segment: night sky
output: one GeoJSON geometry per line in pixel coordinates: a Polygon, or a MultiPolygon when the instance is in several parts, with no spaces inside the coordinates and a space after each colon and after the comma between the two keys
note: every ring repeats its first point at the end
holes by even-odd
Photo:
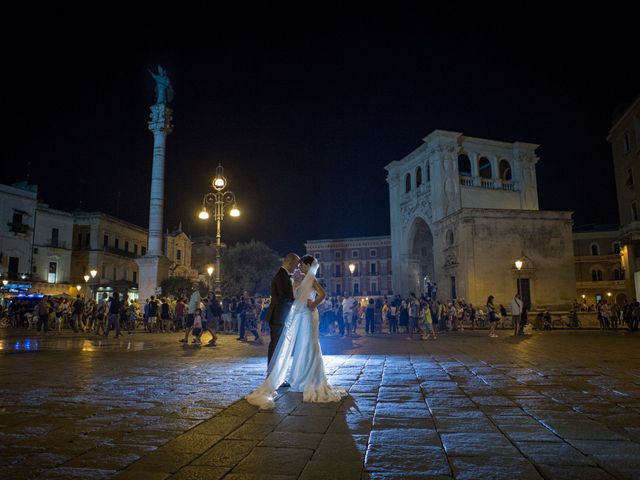
{"type": "Polygon", "coordinates": [[[184,229],[195,236],[206,232],[196,215],[218,162],[222,162],[243,213],[239,220],[227,217],[223,224],[223,242],[262,240],[280,252],[303,251],[304,240],[389,234],[389,209],[385,165],[419,147],[422,138],[435,129],[451,130],[482,138],[539,143],[538,183],[541,209],[575,210],[575,225],[618,222],[610,144],[606,140],[614,111],[640,94],[640,44],[621,11],[611,12],[611,23],[602,12],[569,13],[516,11],[459,13],[454,8],[419,11],[345,10],[330,16],[300,12],[230,16],[221,12],[167,10],[153,18],[151,7],[144,15],[133,12],[39,12],[39,19],[16,17],[21,35],[2,33],[5,53],[2,83],[3,126],[2,184],[29,178],[39,185],[41,198],[55,208],[101,210],[147,228],[153,137],[147,129],[148,108],[154,101],[154,82],[146,70],[160,64],[167,68],[175,91],[173,133],[168,137],[165,225],[172,228],[182,221],[184,229]]]}

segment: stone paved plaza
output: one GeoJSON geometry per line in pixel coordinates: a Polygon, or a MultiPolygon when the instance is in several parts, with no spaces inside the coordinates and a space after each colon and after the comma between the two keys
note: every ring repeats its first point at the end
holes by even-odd
{"type": "Polygon", "coordinates": [[[625,332],[555,331],[514,338],[503,330],[499,339],[489,339],[485,331],[442,334],[436,342],[385,335],[352,339],[322,338],[326,366],[333,384],[347,388],[351,395],[338,404],[302,404],[301,395],[283,390],[274,412],[260,412],[241,398],[261,383],[266,365],[266,346],[240,343],[224,335],[216,348],[180,346],[177,334],[140,334],[106,341],[64,333],[42,337],[6,330],[0,332],[0,479],[59,479],[273,479],[411,479],[434,478],[479,479],[640,479],[640,337],[625,332]]]}

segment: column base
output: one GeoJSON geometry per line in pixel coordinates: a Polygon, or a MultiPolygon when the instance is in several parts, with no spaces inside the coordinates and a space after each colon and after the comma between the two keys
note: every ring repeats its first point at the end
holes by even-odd
{"type": "Polygon", "coordinates": [[[171,264],[170,260],[164,256],[144,256],[135,259],[138,265],[139,303],[144,305],[145,301],[153,295],[157,297],[161,292],[160,286],[163,280],[169,278],[169,268],[171,264]]]}

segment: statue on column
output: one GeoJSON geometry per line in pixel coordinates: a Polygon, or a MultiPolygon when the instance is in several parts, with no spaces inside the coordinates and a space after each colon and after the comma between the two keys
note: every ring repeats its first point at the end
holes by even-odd
{"type": "Polygon", "coordinates": [[[155,91],[157,97],[156,104],[164,104],[168,103],[172,101],[174,97],[174,91],[171,85],[170,80],[165,69],[161,66],[157,66],[158,72],[157,74],[150,70],[148,71],[154,79],[156,83],[155,91]]]}

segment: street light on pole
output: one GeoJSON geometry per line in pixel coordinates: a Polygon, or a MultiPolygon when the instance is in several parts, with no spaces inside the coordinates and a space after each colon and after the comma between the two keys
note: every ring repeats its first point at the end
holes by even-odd
{"type": "Polygon", "coordinates": [[[210,216],[207,206],[212,210],[213,218],[216,222],[216,266],[215,271],[216,275],[215,280],[216,289],[216,294],[220,295],[220,287],[221,281],[220,276],[221,270],[220,263],[221,249],[222,245],[221,240],[221,223],[224,218],[225,206],[232,205],[229,213],[231,217],[236,217],[240,216],[240,210],[237,208],[235,194],[231,191],[223,191],[227,185],[227,182],[222,165],[220,163],[216,170],[216,175],[211,183],[215,191],[205,194],[203,200],[202,209],[198,216],[201,220],[207,220],[210,216]]]}
{"type": "Polygon", "coordinates": [[[518,272],[517,285],[517,289],[524,306],[524,300],[522,297],[520,277],[520,273],[522,268],[525,262],[521,259],[517,259],[514,263],[516,268],[518,272]]]}
{"type": "Polygon", "coordinates": [[[353,279],[353,275],[356,267],[354,263],[350,263],[348,266],[351,276],[351,292],[352,296],[354,294],[353,289],[353,284],[354,286],[353,279]]]}
{"type": "Polygon", "coordinates": [[[211,279],[214,269],[214,267],[213,266],[209,266],[207,269],[207,272],[209,276],[209,289],[211,289],[211,279]]]}

